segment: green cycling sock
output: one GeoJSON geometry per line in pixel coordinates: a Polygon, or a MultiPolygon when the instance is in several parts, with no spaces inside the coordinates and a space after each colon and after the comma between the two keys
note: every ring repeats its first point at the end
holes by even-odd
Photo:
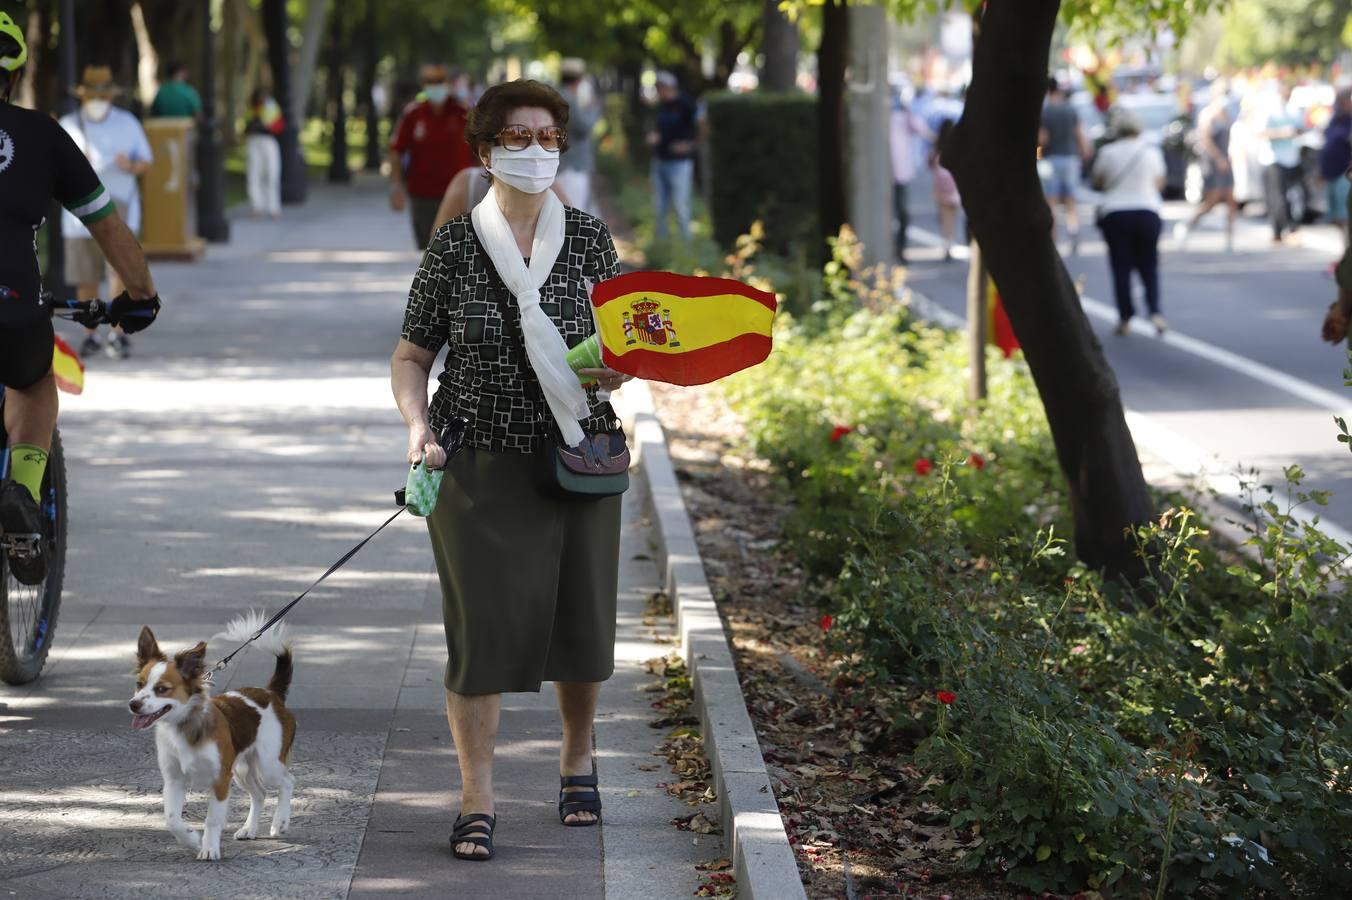
{"type": "Polygon", "coordinates": [[[40,495],[41,485],[49,454],[38,446],[29,444],[15,444],[11,449],[11,478],[27,488],[35,501],[40,503],[40,495]]]}

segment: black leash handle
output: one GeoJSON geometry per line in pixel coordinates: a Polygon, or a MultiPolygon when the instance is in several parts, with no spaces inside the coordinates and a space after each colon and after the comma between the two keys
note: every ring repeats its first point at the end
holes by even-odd
{"type": "Polygon", "coordinates": [[[265,632],[271,628],[314,589],[354,557],[361,549],[406,510],[402,506],[370,534],[349,550],[335,562],[306,589],[277,612],[246,641],[218,662],[204,677],[208,682],[217,671],[224,668],[232,658],[262,636],[265,632]]]}

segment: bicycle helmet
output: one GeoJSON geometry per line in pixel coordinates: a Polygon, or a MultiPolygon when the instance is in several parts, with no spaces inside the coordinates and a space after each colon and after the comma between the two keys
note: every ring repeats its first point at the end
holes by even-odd
{"type": "Polygon", "coordinates": [[[11,74],[17,73],[26,63],[28,54],[23,31],[7,13],[0,11],[0,72],[11,74]]]}

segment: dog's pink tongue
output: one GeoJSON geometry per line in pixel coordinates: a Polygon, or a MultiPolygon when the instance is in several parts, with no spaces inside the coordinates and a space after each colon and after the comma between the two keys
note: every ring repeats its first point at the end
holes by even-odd
{"type": "Polygon", "coordinates": [[[143,729],[150,725],[155,719],[154,715],[141,714],[133,716],[132,725],[133,729],[143,729]]]}

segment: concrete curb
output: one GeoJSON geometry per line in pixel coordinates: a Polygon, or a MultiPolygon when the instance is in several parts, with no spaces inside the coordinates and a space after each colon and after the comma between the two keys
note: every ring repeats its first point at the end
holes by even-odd
{"type": "Polygon", "coordinates": [[[732,858],[739,897],[743,900],[807,900],[794,853],[790,846],[736,672],[731,648],[716,607],[651,394],[646,385],[635,380],[616,400],[631,421],[638,486],[652,518],[659,572],[676,614],[681,652],[692,681],[695,703],[720,802],[720,823],[732,858]]]}

